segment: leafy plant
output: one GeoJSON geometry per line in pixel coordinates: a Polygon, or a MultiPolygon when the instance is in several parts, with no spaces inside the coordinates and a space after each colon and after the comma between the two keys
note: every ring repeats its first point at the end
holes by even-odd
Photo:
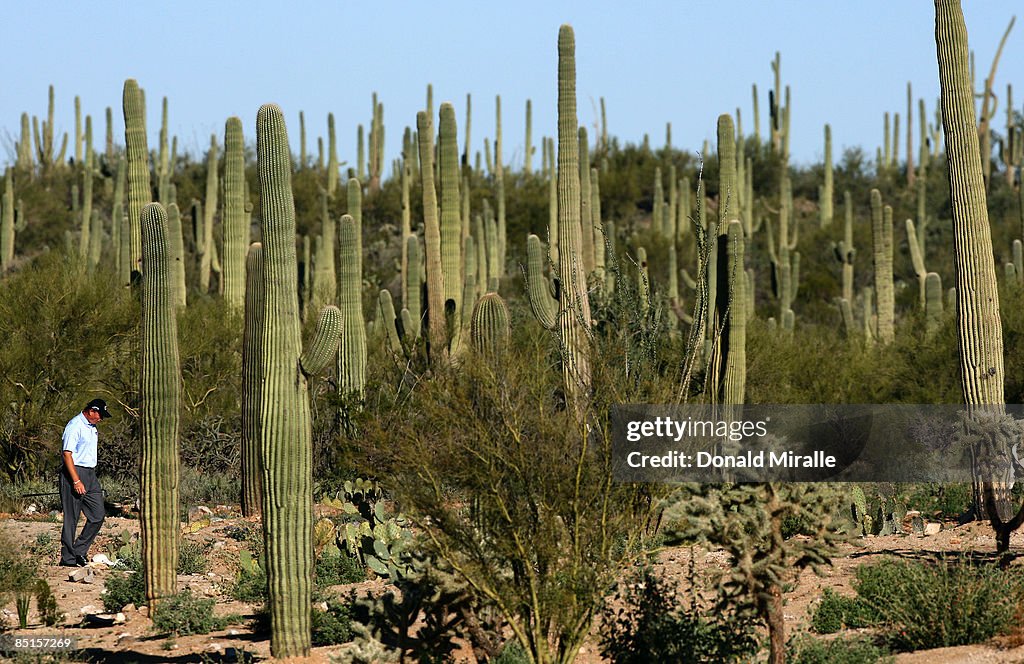
{"type": "Polygon", "coordinates": [[[350,641],[353,635],[352,626],[352,615],[351,604],[355,602],[355,595],[352,591],[345,600],[333,597],[326,600],[327,606],[327,611],[314,610],[312,616],[312,642],[314,646],[334,645],[350,641]]]}
{"type": "Polygon", "coordinates": [[[181,539],[179,547],[179,552],[177,573],[182,575],[197,574],[204,574],[210,569],[209,546],[203,543],[181,539]]]}
{"type": "Polygon", "coordinates": [[[117,572],[111,572],[105,583],[105,591],[102,597],[105,610],[109,612],[119,611],[128,604],[134,604],[139,607],[147,603],[144,574],[140,571],[130,571],[125,573],[117,572]]]}
{"type": "Polygon", "coordinates": [[[877,619],[874,611],[859,597],[850,598],[839,594],[830,588],[825,588],[820,601],[816,607],[811,619],[811,626],[814,631],[820,634],[829,634],[834,633],[844,628],[858,628],[873,625],[877,619]]]}
{"type": "Polygon", "coordinates": [[[617,664],[643,664],[647,662],[727,662],[742,661],[757,652],[756,622],[729,611],[716,611],[711,607],[686,602],[679,594],[649,568],[645,568],[640,574],[623,584],[615,597],[615,603],[624,605],[615,611],[608,605],[602,610],[601,654],[617,664]]]}
{"type": "Polygon", "coordinates": [[[40,618],[44,625],[48,627],[52,627],[63,621],[65,616],[59,610],[56,598],[52,592],[48,582],[44,579],[39,579],[37,583],[35,596],[37,608],[40,618]]]}
{"type": "Polygon", "coordinates": [[[859,638],[824,640],[806,636],[793,640],[789,645],[788,661],[794,664],[874,664],[878,662],[890,662],[894,659],[887,654],[886,650],[876,645],[868,638],[859,638]]]}
{"type": "Polygon", "coordinates": [[[229,623],[229,618],[214,616],[213,611],[215,600],[208,598],[200,598],[193,595],[189,589],[162,600],[158,603],[152,617],[154,628],[161,633],[169,633],[177,635],[204,634],[221,629],[229,623]]]}
{"type": "Polygon", "coordinates": [[[323,587],[360,582],[366,579],[366,572],[358,557],[350,555],[347,551],[340,551],[337,547],[329,546],[324,549],[316,560],[315,576],[316,582],[319,586],[323,587]]]}

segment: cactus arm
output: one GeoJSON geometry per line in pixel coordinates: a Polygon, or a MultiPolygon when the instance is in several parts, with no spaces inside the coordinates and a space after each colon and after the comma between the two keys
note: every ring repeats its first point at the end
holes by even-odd
{"type": "Polygon", "coordinates": [[[536,235],[530,234],[527,240],[527,249],[528,259],[525,274],[528,295],[531,309],[538,320],[545,329],[554,329],[557,321],[558,303],[547,287],[547,281],[543,274],[544,250],[540,240],[536,235]]]}
{"type": "Polygon", "coordinates": [[[337,350],[342,331],[342,316],[340,310],[331,304],[322,309],[319,317],[314,335],[305,346],[299,361],[303,372],[308,377],[319,374],[329,363],[333,358],[337,350]]]}

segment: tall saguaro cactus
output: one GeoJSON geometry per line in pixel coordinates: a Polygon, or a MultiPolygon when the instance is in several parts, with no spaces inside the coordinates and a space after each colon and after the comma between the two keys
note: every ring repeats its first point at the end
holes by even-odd
{"type": "Polygon", "coordinates": [[[228,307],[240,311],[244,308],[245,270],[246,252],[249,241],[249,227],[245,210],[244,142],[241,119],[232,117],[227,120],[225,125],[224,188],[224,214],[222,226],[223,242],[223,252],[221,282],[224,299],[228,307]]]}
{"type": "Polygon", "coordinates": [[[591,317],[587,286],[582,254],[583,245],[581,211],[580,171],[576,93],[575,40],[572,26],[561,25],[558,39],[558,157],[557,187],[559,242],[559,274],[562,290],[559,301],[558,321],[564,383],[568,399],[579,415],[590,388],[589,333],[591,317]]]}
{"type": "Polygon", "coordinates": [[[141,240],[144,269],[142,281],[142,294],[140,414],[141,432],[140,524],[143,563],[147,598],[152,609],[159,600],[175,593],[178,555],[179,507],[178,503],[180,391],[180,362],[178,353],[175,290],[168,255],[168,219],[162,204],[150,203],[143,210],[141,217],[141,240]]]}
{"type": "MultiPolygon", "coordinates": [[[[940,83],[942,118],[948,162],[948,174],[952,207],[956,288],[956,321],[963,396],[968,407],[993,406],[999,413],[1004,405],[1003,343],[995,267],[986,200],[985,185],[968,61],[967,32],[959,0],[935,0],[936,21],[935,32],[940,83]]],[[[1024,523],[1024,507],[1011,521],[1003,522],[996,503],[1007,498],[1008,488],[993,477],[976,475],[974,485],[975,513],[980,516],[986,514],[996,531],[999,551],[1008,549],[1010,532],[1024,523]]]]}
{"type": "Polygon", "coordinates": [[[308,656],[311,645],[312,531],[312,432],[307,377],[324,369],[337,350],[340,333],[340,313],[336,307],[326,307],[320,317],[316,337],[303,349],[298,299],[294,201],[291,186],[290,150],[281,108],[270,104],[260,107],[257,118],[257,157],[263,212],[264,284],[265,300],[262,313],[262,335],[261,456],[263,463],[263,524],[267,561],[272,656],[280,658],[308,656]]]}
{"type": "Polygon", "coordinates": [[[260,427],[262,348],[262,313],[265,300],[263,281],[263,255],[262,244],[257,242],[250,245],[246,258],[246,280],[244,298],[244,318],[242,364],[242,401],[241,481],[242,487],[241,504],[243,515],[252,516],[260,513],[262,492],[261,483],[260,427]]]}
{"type": "Polygon", "coordinates": [[[123,109],[125,121],[125,141],[127,172],[128,198],[129,260],[130,258],[129,272],[141,272],[141,213],[144,206],[152,200],[145,118],[145,104],[142,91],[134,79],[127,79],[124,85],[123,94],[123,109]]]}
{"type": "Polygon", "coordinates": [[[884,345],[893,342],[895,338],[894,321],[893,251],[893,236],[892,211],[889,206],[883,206],[880,192],[876,189],[872,189],[870,195],[871,207],[873,260],[875,291],[877,295],[877,337],[884,345]]]}

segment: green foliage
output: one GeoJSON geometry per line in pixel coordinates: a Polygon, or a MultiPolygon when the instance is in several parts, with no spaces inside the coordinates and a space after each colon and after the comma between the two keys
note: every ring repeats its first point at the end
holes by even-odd
{"type": "Polygon", "coordinates": [[[240,557],[240,566],[238,574],[230,592],[231,596],[238,601],[255,604],[266,601],[268,592],[266,573],[264,567],[256,562],[247,550],[242,550],[240,557]]]}
{"type": "Polygon", "coordinates": [[[312,645],[317,646],[334,645],[350,641],[353,637],[351,604],[355,601],[354,591],[345,600],[333,597],[326,600],[327,611],[314,610],[312,614],[312,645]]]}
{"type": "Polygon", "coordinates": [[[887,651],[873,643],[870,639],[863,637],[844,639],[823,640],[805,636],[794,640],[789,645],[788,660],[794,664],[874,664],[878,662],[892,662],[893,658],[887,655],[887,651]]]}
{"type": "Polygon", "coordinates": [[[831,634],[845,628],[859,628],[873,625],[877,620],[877,616],[874,610],[860,597],[851,598],[837,593],[832,588],[825,588],[820,602],[816,607],[811,618],[811,626],[814,631],[820,634],[831,634]]]}
{"type": "Polygon", "coordinates": [[[617,611],[610,606],[603,608],[600,650],[603,656],[618,664],[644,664],[648,662],[728,662],[745,661],[757,651],[756,622],[731,611],[716,611],[709,607],[686,601],[664,580],[659,578],[650,568],[646,569],[619,588],[614,601],[623,605],[617,611]]]}
{"type": "Polygon", "coordinates": [[[145,578],[141,570],[123,573],[117,572],[111,572],[106,580],[104,593],[102,597],[105,610],[109,612],[118,612],[126,605],[131,604],[142,606],[147,604],[145,578]]]}
{"type": "Polygon", "coordinates": [[[205,574],[210,568],[209,552],[210,548],[207,543],[186,540],[182,538],[179,544],[179,554],[178,559],[177,574],[183,575],[198,574],[205,574]]]}
{"type": "Polygon", "coordinates": [[[523,647],[516,641],[508,641],[502,648],[498,655],[491,660],[494,664],[530,664],[530,661],[523,647]]]}
{"type": "Polygon", "coordinates": [[[168,633],[181,636],[195,634],[204,634],[224,628],[229,622],[229,617],[218,617],[213,614],[215,600],[211,598],[200,598],[193,595],[189,589],[179,593],[162,599],[157,605],[152,617],[154,629],[159,633],[168,633]]]}
{"type": "Polygon", "coordinates": [[[366,579],[366,572],[358,557],[350,555],[347,551],[340,551],[335,547],[331,546],[326,548],[318,557],[316,561],[315,572],[316,583],[321,587],[325,587],[344,584],[356,583],[366,579]]]}
{"type": "Polygon", "coordinates": [[[1005,633],[1015,625],[1018,607],[1024,599],[1024,578],[1017,569],[1002,570],[993,565],[975,563],[962,557],[922,562],[888,562],[858,568],[854,585],[864,609],[860,614],[868,624],[881,625],[886,639],[893,649],[901,651],[980,643],[998,634],[1005,633]]]}

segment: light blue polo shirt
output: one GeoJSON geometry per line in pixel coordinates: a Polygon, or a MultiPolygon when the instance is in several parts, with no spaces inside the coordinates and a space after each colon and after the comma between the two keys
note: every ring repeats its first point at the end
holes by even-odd
{"type": "Polygon", "coordinates": [[[95,468],[97,464],[98,431],[95,425],[90,424],[83,414],[80,413],[69,421],[62,436],[63,444],[63,450],[72,452],[73,461],[76,466],[95,468]]]}

